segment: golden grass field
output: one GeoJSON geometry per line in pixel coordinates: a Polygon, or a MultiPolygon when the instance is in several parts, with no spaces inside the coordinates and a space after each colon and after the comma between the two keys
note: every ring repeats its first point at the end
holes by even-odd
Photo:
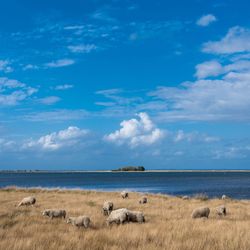
{"type": "Polygon", "coordinates": [[[197,250],[202,249],[250,250],[250,201],[229,200],[225,201],[214,199],[203,201],[196,199],[184,200],[176,197],[148,194],[148,204],[139,204],[138,200],[142,196],[138,193],[130,193],[128,199],[122,199],[118,192],[103,192],[68,190],[24,189],[1,189],[0,194],[0,250],[7,250],[51,250],[65,249],[70,250],[104,249],[108,250],[117,249],[141,249],[145,250],[150,249],[184,250],[189,249],[197,250]],[[134,210],[144,211],[146,222],[142,224],[131,223],[122,225],[114,225],[107,227],[105,218],[102,213],[102,205],[105,200],[110,200],[114,202],[115,208],[125,207],[134,210]],[[61,219],[50,219],[42,216],[41,211],[48,208],[61,208],[66,210],[69,216],[88,215],[92,221],[91,229],[78,229],[61,219]],[[191,219],[191,213],[193,209],[200,206],[208,206],[211,210],[209,219],[191,219]],[[18,207],[14,206],[24,197],[34,195],[38,201],[34,207],[18,207]],[[229,215],[221,218],[215,214],[215,207],[225,203],[229,215]]]}

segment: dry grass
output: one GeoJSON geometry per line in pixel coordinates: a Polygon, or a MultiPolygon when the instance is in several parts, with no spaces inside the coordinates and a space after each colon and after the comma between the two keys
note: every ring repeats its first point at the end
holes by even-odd
{"type": "Polygon", "coordinates": [[[51,190],[23,190],[11,189],[0,191],[0,249],[9,250],[38,250],[63,249],[67,250],[94,249],[128,249],[166,249],[170,250],[201,249],[250,250],[250,201],[240,201],[232,200],[224,201],[216,199],[202,201],[198,199],[183,200],[179,198],[159,195],[148,195],[149,202],[145,204],[139,204],[140,193],[131,193],[128,199],[121,199],[118,193],[79,191],[51,190]],[[126,207],[130,209],[144,211],[146,220],[145,224],[129,224],[107,227],[105,222],[105,218],[100,211],[104,200],[112,200],[117,208],[126,207]],[[41,216],[41,211],[47,208],[62,208],[67,210],[68,214],[73,216],[82,215],[89,215],[92,221],[92,227],[88,229],[78,229],[60,219],[51,220],[41,216]],[[210,207],[211,211],[209,219],[191,219],[190,215],[193,209],[204,205],[210,207]],[[34,207],[23,207],[19,208],[15,206],[22,198],[34,194],[38,201],[34,207]],[[228,215],[220,219],[215,213],[215,207],[224,203],[228,210],[228,215]]]}

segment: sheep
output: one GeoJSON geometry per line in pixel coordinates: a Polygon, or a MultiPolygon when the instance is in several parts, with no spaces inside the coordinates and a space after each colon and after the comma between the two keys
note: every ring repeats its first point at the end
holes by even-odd
{"type": "Polygon", "coordinates": [[[190,197],[186,195],[181,198],[184,200],[188,200],[189,198],[190,197]]]}
{"type": "Polygon", "coordinates": [[[18,207],[22,206],[26,205],[24,206],[32,205],[33,206],[36,202],[36,198],[32,196],[28,197],[26,197],[22,199],[22,200],[18,205],[18,207]]]}
{"type": "Polygon", "coordinates": [[[147,203],[147,197],[143,196],[145,197],[141,197],[141,199],[139,201],[140,204],[143,204],[147,203]]]}
{"type": "Polygon", "coordinates": [[[90,224],[90,222],[91,222],[89,217],[87,216],[80,216],[76,217],[69,217],[66,222],[69,224],[70,223],[75,226],[77,227],[81,227],[88,228],[90,224]]]}
{"type": "Polygon", "coordinates": [[[55,218],[64,218],[65,220],[66,216],[66,212],[65,210],[57,209],[47,209],[43,211],[42,214],[43,216],[47,216],[51,218],[52,220],[55,216],[55,218]]]}
{"type": "Polygon", "coordinates": [[[121,196],[123,199],[128,198],[128,193],[129,192],[123,191],[121,192],[121,196]]]}
{"type": "Polygon", "coordinates": [[[223,200],[231,199],[229,197],[223,194],[221,198],[223,200]]]}
{"type": "Polygon", "coordinates": [[[191,216],[193,219],[198,218],[206,217],[207,218],[209,217],[210,209],[207,207],[201,207],[194,209],[191,216]]]}
{"type": "Polygon", "coordinates": [[[144,214],[143,213],[138,211],[134,211],[128,210],[127,214],[128,216],[128,221],[141,223],[145,222],[144,214]]]}
{"type": "Polygon", "coordinates": [[[219,206],[216,208],[216,211],[217,215],[222,216],[222,215],[226,216],[226,207],[223,205],[219,206]]]}
{"type": "Polygon", "coordinates": [[[104,215],[108,215],[112,212],[113,208],[114,207],[113,202],[109,201],[105,201],[103,205],[103,213],[104,215]]]}
{"type": "Polygon", "coordinates": [[[132,211],[125,208],[120,208],[122,209],[113,210],[109,216],[107,220],[108,225],[113,224],[111,223],[122,224],[126,222],[136,222],[141,223],[145,222],[144,214],[142,212],[136,211],[132,211]]]}
{"type": "Polygon", "coordinates": [[[119,224],[123,224],[123,223],[128,221],[128,210],[126,208],[122,208],[120,209],[114,210],[112,211],[107,219],[107,224],[109,225],[113,223],[119,224]]]}

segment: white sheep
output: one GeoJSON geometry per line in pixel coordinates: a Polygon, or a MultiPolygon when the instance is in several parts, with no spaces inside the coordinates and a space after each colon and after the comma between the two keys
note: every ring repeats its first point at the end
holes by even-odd
{"type": "Polygon", "coordinates": [[[109,201],[105,201],[103,205],[103,214],[105,215],[109,215],[112,211],[114,206],[113,202],[109,201]]]}
{"type": "Polygon", "coordinates": [[[127,214],[128,216],[128,221],[131,222],[136,222],[141,223],[145,222],[144,214],[142,212],[138,211],[134,211],[128,210],[127,214]]]}
{"type": "Polygon", "coordinates": [[[67,219],[67,223],[71,223],[73,225],[77,227],[81,227],[88,228],[90,224],[90,222],[91,222],[89,217],[87,216],[80,216],[76,217],[70,217],[67,219]]]}
{"type": "Polygon", "coordinates": [[[32,205],[33,206],[36,202],[36,198],[32,196],[28,196],[30,197],[26,197],[22,199],[22,200],[18,205],[18,207],[22,206],[26,205],[24,206],[32,205]]]}
{"type": "Polygon", "coordinates": [[[209,217],[210,209],[207,207],[201,207],[194,209],[192,213],[191,217],[195,219],[196,218],[200,218],[204,217],[208,218],[209,217]]]}
{"type": "Polygon", "coordinates": [[[65,220],[66,216],[66,212],[65,210],[57,209],[47,209],[43,211],[42,214],[43,216],[47,216],[51,218],[51,219],[56,218],[64,218],[65,220]]]}
{"type": "Polygon", "coordinates": [[[121,196],[123,199],[128,198],[128,192],[126,191],[122,191],[121,194],[121,196]]]}
{"type": "Polygon", "coordinates": [[[216,209],[216,211],[217,215],[221,216],[224,215],[225,216],[227,212],[226,213],[226,209],[225,205],[220,205],[222,206],[218,206],[216,209]]]}
{"type": "Polygon", "coordinates": [[[231,199],[229,197],[223,194],[221,198],[223,200],[231,199]]]}
{"type": "Polygon", "coordinates": [[[119,224],[123,224],[123,223],[128,221],[128,210],[126,208],[122,208],[120,209],[114,210],[112,211],[107,219],[107,224],[109,225],[113,223],[119,224]]]}

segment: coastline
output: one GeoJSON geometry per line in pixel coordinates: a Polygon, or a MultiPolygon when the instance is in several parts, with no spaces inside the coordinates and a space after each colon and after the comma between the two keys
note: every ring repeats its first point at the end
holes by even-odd
{"type": "Polygon", "coordinates": [[[151,169],[153,170],[137,171],[122,171],[102,170],[0,170],[0,174],[3,173],[47,173],[45,174],[54,173],[131,173],[159,173],[163,172],[170,173],[187,173],[189,172],[194,173],[196,172],[201,173],[199,172],[209,173],[216,172],[214,173],[233,172],[243,172],[250,173],[250,168],[249,170],[241,169],[243,170],[233,169],[218,169],[220,170],[214,169],[209,169],[205,170],[193,169],[180,170],[176,169],[170,170],[155,170],[151,169]]]}
{"type": "MultiPolygon", "coordinates": [[[[124,190],[128,191],[131,194],[138,196],[142,195],[146,195],[152,197],[164,197],[181,199],[182,197],[187,195],[176,195],[168,193],[163,193],[159,192],[157,193],[151,192],[135,191],[128,189],[112,189],[108,190],[102,189],[90,189],[78,188],[56,187],[40,187],[42,186],[27,187],[17,186],[13,185],[13,186],[0,187],[0,192],[17,192],[38,193],[51,192],[51,193],[55,192],[64,193],[87,193],[92,194],[90,193],[96,194],[100,193],[101,194],[115,194],[119,196],[120,192],[124,190]]],[[[220,200],[220,198],[218,197],[210,197],[205,194],[206,193],[200,193],[198,192],[187,196],[191,199],[197,200],[196,196],[204,196],[207,198],[204,200],[220,200]]],[[[231,201],[237,201],[241,202],[243,201],[250,202],[250,199],[246,198],[242,199],[229,197],[230,202],[231,201]]]]}

